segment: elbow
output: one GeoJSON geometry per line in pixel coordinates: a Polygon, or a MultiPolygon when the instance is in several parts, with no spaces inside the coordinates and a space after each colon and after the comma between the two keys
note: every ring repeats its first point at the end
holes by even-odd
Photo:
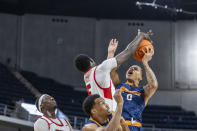
{"type": "Polygon", "coordinates": [[[150,83],[149,86],[151,88],[157,90],[158,86],[158,83],[156,82],[152,83],[150,83]]]}
{"type": "Polygon", "coordinates": [[[152,84],[152,88],[153,88],[157,90],[158,88],[158,83],[156,82],[152,84]]]}

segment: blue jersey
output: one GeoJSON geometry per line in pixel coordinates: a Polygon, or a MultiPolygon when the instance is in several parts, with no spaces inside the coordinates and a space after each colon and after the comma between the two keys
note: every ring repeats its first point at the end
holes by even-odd
{"type": "Polygon", "coordinates": [[[95,124],[99,127],[106,127],[111,119],[113,117],[110,115],[108,120],[106,120],[108,121],[102,124],[98,123],[97,121],[92,118],[89,119],[86,124],[90,124],[91,123],[95,124]]]}
{"type": "Polygon", "coordinates": [[[122,113],[123,118],[126,120],[132,121],[133,120],[141,123],[142,121],[142,113],[145,107],[144,96],[144,89],[141,87],[132,86],[132,84],[128,82],[124,83],[119,84],[117,88],[115,89],[122,89],[125,91],[122,94],[123,100],[124,98],[124,103],[122,113]]]}

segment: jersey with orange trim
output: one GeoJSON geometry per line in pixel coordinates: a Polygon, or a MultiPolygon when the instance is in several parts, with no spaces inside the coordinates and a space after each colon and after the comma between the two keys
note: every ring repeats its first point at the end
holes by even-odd
{"type": "Polygon", "coordinates": [[[115,92],[115,88],[112,82],[110,75],[111,70],[116,67],[117,67],[117,62],[115,58],[111,58],[104,61],[99,65],[88,70],[84,75],[84,80],[86,84],[86,88],[88,92],[88,95],[97,94],[98,94],[103,98],[104,98],[106,103],[109,105],[110,109],[110,110],[115,111],[116,107],[116,102],[113,97],[113,96],[115,92]]]}
{"type": "Polygon", "coordinates": [[[34,130],[37,131],[72,131],[72,128],[70,124],[67,120],[63,119],[57,119],[59,118],[53,119],[49,118],[45,116],[43,116],[39,118],[38,119],[35,123],[34,126],[34,130]]]}
{"type": "Polygon", "coordinates": [[[110,115],[108,120],[106,120],[108,121],[102,124],[98,123],[97,121],[92,118],[91,118],[87,121],[86,125],[89,124],[93,123],[94,124],[98,126],[96,127],[106,127],[109,123],[110,119],[111,121],[112,116],[110,115]]]}
{"type": "Polygon", "coordinates": [[[124,98],[124,103],[123,107],[122,116],[123,116],[125,120],[131,121],[142,122],[142,113],[145,107],[144,96],[144,89],[141,87],[137,87],[134,85],[128,82],[124,83],[122,83],[115,89],[121,89],[125,91],[122,94],[123,100],[124,98]]]}

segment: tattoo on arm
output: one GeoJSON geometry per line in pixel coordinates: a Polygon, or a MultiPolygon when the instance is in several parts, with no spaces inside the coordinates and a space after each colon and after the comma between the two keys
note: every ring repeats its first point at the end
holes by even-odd
{"type": "Polygon", "coordinates": [[[148,63],[144,63],[145,73],[146,71],[146,77],[148,82],[149,88],[157,88],[158,84],[157,78],[156,77],[154,73],[150,67],[149,67],[148,63]]]}
{"type": "Polygon", "coordinates": [[[148,85],[146,85],[144,89],[145,93],[145,104],[146,106],[149,100],[155,92],[158,86],[157,78],[156,77],[154,73],[150,67],[149,67],[148,63],[143,63],[144,65],[145,70],[146,74],[146,78],[147,78],[148,85]]]}

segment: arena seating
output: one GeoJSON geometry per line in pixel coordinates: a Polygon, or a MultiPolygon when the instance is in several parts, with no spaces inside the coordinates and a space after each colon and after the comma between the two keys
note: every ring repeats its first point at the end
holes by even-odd
{"type": "MultiPolygon", "coordinates": [[[[39,76],[34,73],[26,71],[21,71],[21,73],[29,82],[42,93],[46,93],[51,95],[54,96],[57,101],[59,108],[67,115],[86,117],[87,117],[83,111],[81,106],[83,101],[87,95],[87,93],[85,92],[75,91],[72,86],[66,85],[61,84],[51,79],[42,77],[39,76]]],[[[157,128],[183,129],[197,129],[197,118],[194,112],[190,111],[186,111],[184,110],[179,106],[172,106],[150,105],[145,108],[145,110],[143,113],[143,125],[146,126],[153,126],[157,128]]],[[[13,99],[18,100],[22,98],[26,101],[25,102],[31,103],[35,103],[35,99],[36,99],[30,92],[30,91],[25,88],[24,85],[19,82],[9,71],[4,65],[0,64],[0,90],[1,88],[0,97],[0,103],[6,104],[9,105],[13,99]]]]}
{"type": "Polygon", "coordinates": [[[32,85],[36,88],[42,93],[46,93],[52,96],[57,100],[58,106],[65,114],[80,116],[85,116],[85,115],[82,110],[81,106],[83,101],[87,95],[87,93],[85,92],[78,91],[74,91],[73,87],[68,85],[64,85],[57,82],[52,79],[51,79],[40,77],[34,73],[25,71],[21,71],[21,73],[28,81],[32,83],[32,85]]]}
{"type": "Polygon", "coordinates": [[[179,129],[197,129],[197,118],[194,112],[190,111],[186,111],[184,110],[179,106],[162,106],[152,105],[146,107],[143,113],[143,123],[149,124],[153,124],[158,128],[162,128],[179,129]]]}
{"type": "Polygon", "coordinates": [[[35,99],[36,99],[27,88],[25,88],[23,84],[14,77],[4,65],[0,64],[0,96],[0,103],[11,105],[14,104],[11,102],[16,101],[23,99],[26,101],[24,102],[33,103],[34,103],[35,99]]]}

